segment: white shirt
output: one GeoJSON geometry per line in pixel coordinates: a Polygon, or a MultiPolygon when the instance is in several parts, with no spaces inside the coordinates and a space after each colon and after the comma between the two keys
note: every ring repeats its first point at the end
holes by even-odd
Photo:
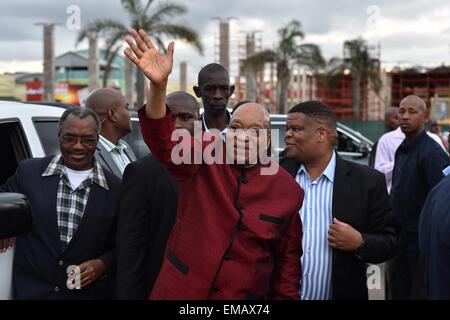
{"type": "Polygon", "coordinates": [[[66,166],[64,166],[65,172],[66,170],[67,177],[70,183],[73,190],[76,190],[81,183],[87,178],[89,177],[93,170],[92,168],[88,170],[79,171],[71,169],[66,166]]]}
{"type": "Polygon", "coordinates": [[[386,133],[379,139],[376,150],[376,154],[374,168],[384,174],[386,178],[387,188],[389,193],[392,186],[392,177],[395,160],[395,153],[397,149],[405,138],[406,137],[399,126],[396,130],[386,133]]]}
{"type": "MultiPolygon", "coordinates": [[[[210,132],[209,128],[207,126],[205,118],[205,114],[203,114],[202,117],[203,126],[204,126],[206,132],[210,132]]],[[[220,133],[221,137],[224,138],[225,138],[226,134],[228,130],[228,126],[226,126],[220,133]]],[[[228,114],[228,119],[231,119],[231,113],[227,110],[226,110],[228,114]]]]}

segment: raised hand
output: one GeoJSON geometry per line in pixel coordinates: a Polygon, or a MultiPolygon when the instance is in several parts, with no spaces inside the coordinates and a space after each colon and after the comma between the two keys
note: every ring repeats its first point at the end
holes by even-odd
{"type": "Polygon", "coordinates": [[[160,54],[154,46],[146,32],[142,29],[139,30],[139,34],[135,29],[131,30],[132,37],[129,36],[125,39],[132,51],[124,50],[124,54],[143,72],[153,85],[158,86],[167,82],[168,77],[172,70],[173,62],[174,43],[170,42],[167,49],[167,54],[160,54]]]}

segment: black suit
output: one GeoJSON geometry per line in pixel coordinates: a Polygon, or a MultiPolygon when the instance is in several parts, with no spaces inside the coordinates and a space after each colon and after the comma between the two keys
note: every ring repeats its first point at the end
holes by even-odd
{"type": "Polygon", "coordinates": [[[21,192],[30,200],[33,215],[32,230],[27,234],[17,237],[14,260],[13,275],[14,299],[99,299],[111,298],[111,277],[114,273],[115,267],[115,259],[114,244],[117,208],[117,200],[120,194],[120,179],[104,169],[109,191],[94,183],[91,187],[86,207],[80,224],[72,239],[64,250],[62,249],[57,220],[56,204],[58,187],[60,179],[58,175],[42,177],[43,173],[53,158],[52,156],[38,159],[29,159],[20,163],[14,175],[0,188],[0,192],[21,192]],[[67,268],[72,265],[78,265],[91,259],[102,259],[107,269],[107,275],[80,290],[69,290],[66,285],[67,275],[67,268]]]}
{"type": "MultiPolygon", "coordinates": [[[[365,245],[357,253],[332,249],[332,299],[368,299],[368,290],[366,284],[366,263],[381,263],[392,257],[395,253],[397,245],[397,238],[392,219],[388,193],[384,175],[370,168],[344,160],[337,155],[333,193],[332,216],[337,219],[350,225],[364,236],[365,245]]],[[[285,157],[280,159],[280,163],[294,178],[301,164],[285,157]]]]}
{"type": "Polygon", "coordinates": [[[124,190],[120,206],[117,239],[117,286],[119,299],[131,299],[142,300],[148,298],[162,264],[166,243],[176,218],[178,191],[178,185],[162,165],[150,154],[139,160],[128,165],[123,176],[123,184],[124,190]]]}

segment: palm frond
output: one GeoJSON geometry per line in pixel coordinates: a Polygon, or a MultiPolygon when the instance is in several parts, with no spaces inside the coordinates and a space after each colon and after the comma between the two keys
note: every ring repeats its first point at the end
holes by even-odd
{"type": "Polygon", "coordinates": [[[311,69],[316,71],[321,68],[325,67],[326,63],[323,57],[320,49],[317,45],[313,44],[302,44],[297,47],[297,52],[294,57],[296,64],[306,66],[311,69]]]}
{"type": "Polygon", "coordinates": [[[154,24],[159,23],[165,21],[166,18],[171,17],[178,15],[181,15],[187,12],[187,8],[184,5],[172,3],[164,3],[159,5],[155,11],[149,16],[147,16],[147,20],[153,22],[154,24]]]}
{"type": "Polygon", "coordinates": [[[77,37],[76,42],[76,46],[82,41],[91,35],[97,35],[108,36],[109,33],[117,32],[117,30],[128,30],[127,26],[122,23],[122,22],[110,19],[99,19],[90,23],[80,30],[77,37]]]}
{"type": "MultiPolygon", "coordinates": [[[[123,7],[132,17],[136,17],[142,14],[142,9],[143,11],[142,5],[140,0],[121,0],[121,3],[123,7]]],[[[154,0],[149,0],[147,1],[151,3],[154,0]]]]}
{"type": "Polygon", "coordinates": [[[276,62],[278,57],[276,52],[272,50],[263,50],[265,51],[258,52],[246,58],[244,62],[244,67],[258,67],[268,62],[276,62]]]}
{"type": "Polygon", "coordinates": [[[189,44],[193,45],[199,52],[203,56],[203,46],[201,42],[200,38],[197,32],[190,28],[186,26],[179,25],[173,24],[159,24],[154,26],[152,30],[146,30],[155,35],[161,35],[170,36],[176,39],[180,39],[185,41],[189,44]]]}

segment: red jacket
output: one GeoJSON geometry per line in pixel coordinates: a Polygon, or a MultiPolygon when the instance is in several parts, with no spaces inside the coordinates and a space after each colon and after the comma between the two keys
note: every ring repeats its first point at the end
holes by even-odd
{"type": "MultiPolygon", "coordinates": [[[[171,142],[171,134],[174,128],[170,113],[165,118],[156,120],[146,119],[144,106],[139,112],[142,133],[145,141],[156,158],[164,164],[176,179],[180,181],[180,188],[177,219],[166,246],[166,256],[150,297],[152,299],[299,299],[299,292],[301,269],[301,221],[298,213],[303,199],[303,192],[293,178],[281,167],[275,175],[260,175],[261,164],[244,170],[232,165],[222,164],[176,165],[171,162],[171,150],[178,142],[171,142]]],[[[209,143],[203,143],[203,148],[209,143]]]]}

